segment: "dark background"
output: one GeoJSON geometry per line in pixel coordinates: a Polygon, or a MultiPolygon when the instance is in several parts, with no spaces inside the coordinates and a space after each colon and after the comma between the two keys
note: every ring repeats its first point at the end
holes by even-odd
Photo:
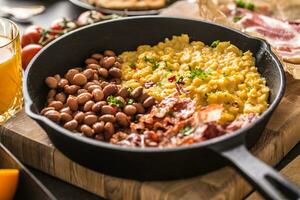
{"type": "MultiPolygon", "coordinates": [[[[85,10],[74,5],[66,0],[22,0],[0,0],[0,6],[15,6],[38,5],[42,5],[46,6],[46,10],[41,14],[32,18],[32,23],[39,25],[45,28],[49,27],[52,21],[59,18],[66,17],[70,19],[76,19],[77,16],[85,10]]],[[[52,177],[44,173],[31,168],[29,168],[32,173],[52,192],[56,198],[60,200],[75,199],[86,200],[90,200],[103,199],[79,188],[73,186],[58,179],[52,177]]],[[[275,167],[279,170],[281,169],[296,157],[300,152],[300,143],[289,152],[289,154],[275,167]]],[[[18,24],[22,33],[29,24],[18,24]]]]}

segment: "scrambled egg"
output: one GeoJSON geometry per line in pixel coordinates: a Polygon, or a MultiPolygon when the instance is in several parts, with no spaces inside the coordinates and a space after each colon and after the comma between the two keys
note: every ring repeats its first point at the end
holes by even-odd
{"type": "Polygon", "coordinates": [[[268,106],[269,89],[266,85],[266,81],[260,74],[255,66],[255,61],[250,51],[243,52],[234,45],[229,42],[222,42],[216,41],[210,46],[204,44],[203,42],[197,41],[190,42],[188,35],[184,34],[180,36],[175,36],[171,39],[166,39],[154,46],[146,45],[139,46],[136,51],[123,52],[120,56],[124,62],[122,66],[122,85],[127,87],[134,88],[141,86],[146,86],[146,92],[159,100],[175,93],[180,93],[181,97],[189,97],[195,100],[198,106],[203,106],[211,104],[221,104],[224,108],[221,121],[226,122],[233,121],[239,114],[258,113],[262,113],[268,106]]]}

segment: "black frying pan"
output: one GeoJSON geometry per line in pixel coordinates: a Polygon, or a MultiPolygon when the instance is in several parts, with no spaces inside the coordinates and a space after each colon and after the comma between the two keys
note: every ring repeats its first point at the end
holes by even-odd
{"type": "Polygon", "coordinates": [[[268,199],[296,199],[300,197],[300,191],[280,175],[276,171],[253,156],[247,149],[255,144],[260,136],[273,112],[284,94],[285,82],[284,72],[281,63],[271,51],[269,45],[264,41],[229,28],[201,21],[166,17],[136,17],[99,23],[82,28],[59,38],[48,45],[31,62],[26,72],[24,86],[24,92],[26,103],[26,111],[28,115],[39,123],[46,131],[51,140],[57,148],[70,158],[84,166],[103,173],[115,176],[140,180],[166,180],[190,177],[214,170],[228,164],[232,165],[246,178],[268,199]],[[135,50],[140,44],[155,44],[167,37],[179,34],[186,33],[194,40],[199,40],[209,44],[215,40],[230,41],[244,51],[251,50],[256,58],[256,65],[266,80],[271,92],[269,101],[270,105],[257,121],[247,127],[230,134],[224,135],[205,142],[182,147],[161,149],[155,148],[126,148],[75,135],[44,117],[38,114],[46,101],[47,89],[44,83],[45,77],[58,73],[62,74],[72,67],[82,65],[84,60],[92,53],[111,49],[119,53],[128,50],[135,50]]]}

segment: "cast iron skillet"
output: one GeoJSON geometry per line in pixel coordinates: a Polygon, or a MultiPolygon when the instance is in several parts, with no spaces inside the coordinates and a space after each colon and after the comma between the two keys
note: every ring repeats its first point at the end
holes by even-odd
{"type": "Polygon", "coordinates": [[[203,21],[165,17],[148,17],[135,17],[99,23],[82,28],[61,37],[45,47],[30,63],[25,75],[24,92],[26,103],[26,111],[28,115],[39,123],[44,128],[54,145],[68,157],[84,166],[103,173],[115,176],[140,180],[166,180],[190,177],[216,169],[228,164],[232,165],[246,178],[268,199],[280,199],[284,198],[295,199],[300,197],[300,191],[280,175],[276,171],[253,156],[247,149],[256,143],[276,107],[284,94],[285,78],[281,63],[271,51],[269,44],[262,40],[254,38],[232,29],[203,21]],[[140,44],[155,44],[167,37],[170,38],[174,35],[180,35],[187,32],[192,40],[199,40],[209,44],[215,40],[230,41],[244,51],[251,50],[256,58],[256,65],[266,80],[271,92],[269,100],[270,106],[260,117],[257,121],[247,127],[230,134],[218,137],[205,142],[182,147],[161,149],[157,148],[126,148],[75,135],[69,131],[52,122],[45,117],[38,114],[46,102],[47,89],[44,83],[45,77],[56,74],[63,74],[70,68],[82,65],[86,57],[95,52],[101,52],[107,49],[111,49],[118,53],[128,50],[135,50],[140,44]]]}

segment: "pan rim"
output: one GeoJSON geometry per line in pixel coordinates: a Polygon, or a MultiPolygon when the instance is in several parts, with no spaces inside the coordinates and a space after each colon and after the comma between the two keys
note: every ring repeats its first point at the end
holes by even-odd
{"type": "MultiPolygon", "coordinates": [[[[27,68],[24,75],[25,81],[23,81],[23,90],[25,102],[25,112],[32,118],[41,122],[55,130],[60,134],[62,134],[70,139],[100,148],[103,148],[116,151],[121,151],[131,153],[145,153],[168,152],[185,151],[200,148],[208,148],[211,146],[217,145],[241,136],[254,127],[267,117],[267,115],[272,114],[272,113],[280,102],[285,92],[285,73],[282,64],[275,54],[272,52],[270,44],[265,40],[257,37],[251,36],[238,30],[232,29],[232,28],[202,20],[179,17],[157,16],[138,16],[134,17],[124,18],[100,22],[79,28],[64,35],[56,39],[48,44],[32,59],[27,68]],[[199,23],[203,23],[214,26],[217,26],[239,34],[248,39],[252,40],[256,40],[260,42],[265,46],[264,49],[271,57],[275,61],[277,70],[279,71],[280,79],[280,83],[278,93],[266,111],[261,114],[257,120],[247,126],[232,133],[213,138],[206,141],[183,146],[169,147],[149,147],[145,148],[135,147],[126,147],[99,141],[79,135],[73,133],[67,130],[45,117],[35,113],[30,108],[33,104],[32,100],[29,94],[27,85],[29,72],[34,63],[42,53],[55,43],[71,35],[86,29],[108,23],[112,23],[140,19],[153,19],[157,20],[162,19],[181,20],[186,21],[193,21],[199,23]]],[[[45,131],[48,135],[47,131],[45,131]]]]}

